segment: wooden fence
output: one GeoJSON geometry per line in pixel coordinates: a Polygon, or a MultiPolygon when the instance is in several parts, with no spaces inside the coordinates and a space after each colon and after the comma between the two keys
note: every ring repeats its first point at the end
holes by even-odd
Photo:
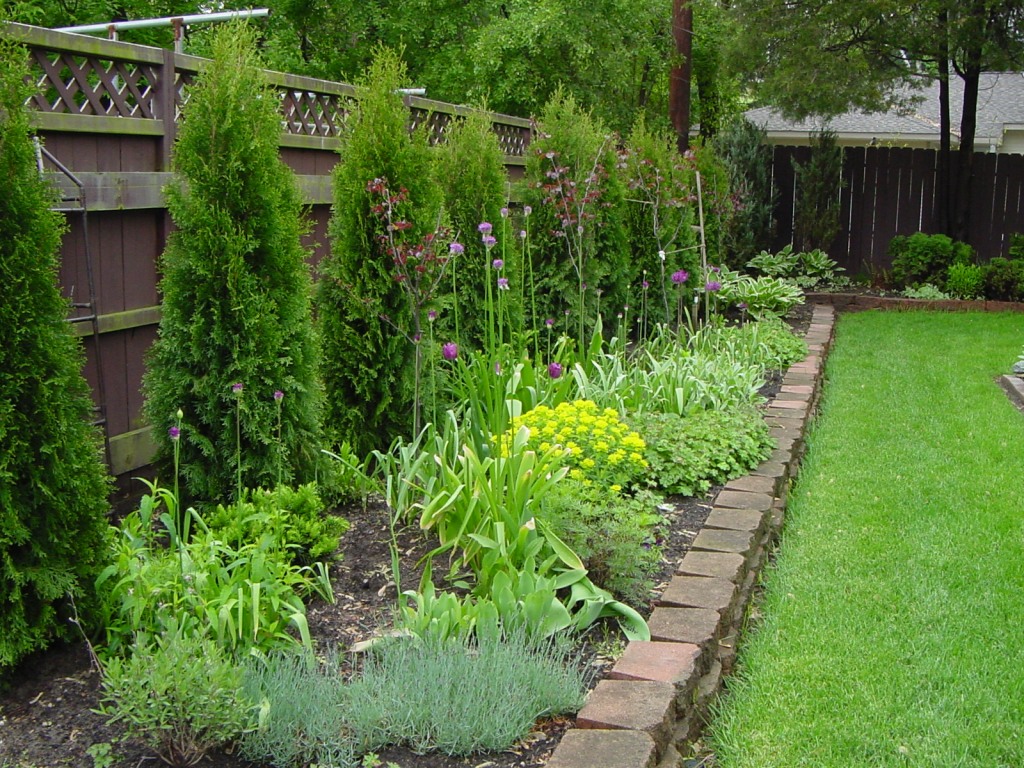
{"type": "MultiPolygon", "coordinates": [[[[14,24],[0,24],[0,33],[27,46],[38,92],[31,101],[41,142],[44,173],[62,189],[69,228],[62,245],[61,285],[76,307],[74,329],[83,339],[88,357],[85,372],[105,427],[111,471],[119,476],[149,464],[153,443],[142,417],[141,385],[145,354],[155,338],[159,320],[157,263],[171,226],[161,189],[170,181],[170,157],[182,106],[188,99],[188,86],[207,63],[201,59],[164,50],[14,24]]],[[[355,89],[348,85],[270,71],[267,78],[280,94],[282,117],[281,157],[296,173],[310,212],[312,228],[307,240],[315,263],[327,251],[331,196],[330,174],[338,159],[339,140],[355,89]]],[[[521,176],[532,131],[530,120],[492,113],[492,125],[502,147],[511,179],[521,176]]],[[[406,95],[412,127],[426,125],[433,142],[443,142],[448,126],[470,109],[406,95]]]]}
{"type": "MultiPolygon", "coordinates": [[[[828,252],[851,275],[861,274],[877,275],[892,266],[886,251],[892,236],[938,232],[936,209],[937,151],[923,149],[848,147],[843,149],[843,189],[836,191],[840,201],[840,232],[828,252]]],[[[1024,155],[977,153],[974,159],[970,221],[970,242],[982,261],[1008,254],[1010,234],[1024,232],[1024,155]]],[[[810,157],[810,147],[775,147],[773,170],[775,187],[779,194],[776,209],[777,228],[775,246],[777,250],[793,240],[794,205],[796,188],[793,160],[804,164],[810,157]]]]}

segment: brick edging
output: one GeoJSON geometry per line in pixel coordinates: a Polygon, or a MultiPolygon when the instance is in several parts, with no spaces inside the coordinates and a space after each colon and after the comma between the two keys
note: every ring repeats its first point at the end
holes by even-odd
{"type": "Polygon", "coordinates": [[[965,300],[949,299],[945,300],[915,299],[898,296],[881,296],[849,293],[811,292],[804,296],[808,303],[831,305],[838,312],[854,312],[874,309],[889,310],[931,310],[961,312],[970,311],[997,312],[1001,311],[1024,312],[1024,302],[1017,302],[986,300],[965,300]]]}
{"type": "Polygon", "coordinates": [[[808,357],[786,370],[781,391],[764,412],[778,445],[772,455],[751,474],[729,482],[718,495],[707,521],[681,562],[650,617],[652,641],[631,641],[604,680],[597,683],[577,717],[576,728],[567,732],[547,763],[547,768],[668,768],[679,764],[681,750],[699,734],[709,704],[735,662],[735,642],[767,549],[781,528],[790,479],[796,476],[804,449],[804,437],[819,400],[823,366],[833,338],[835,310],[831,305],[815,304],[807,333],[808,357]]]}

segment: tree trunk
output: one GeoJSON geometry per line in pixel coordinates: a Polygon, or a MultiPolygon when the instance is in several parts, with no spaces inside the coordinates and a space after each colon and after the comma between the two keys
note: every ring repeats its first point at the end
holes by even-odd
{"type": "Polygon", "coordinates": [[[974,143],[977,121],[977,107],[980,79],[980,52],[961,73],[964,84],[964,89],[957,168],[955,183],[955,194],[953,210],[953,237],[963,242],[969,242],[970,228],[971,193],[974,157],[974,143]]]}
{"type": "Polygon", "coordinates": [[[952,236],[951,212],[952,189],[950,175],[952,164],[950,102],[949,81],[949,49],[948,12],[944,10],[940,13],[940,22],[939,26],[941,35],[938,66],[940,114],[940,145],[938,158],[937,191],[936,200],[937,212],[937,229],[944,234],[952,236]]]}
{"type": "Polygon", "coordinates": [[[692,9],[689,0],[673,0],[672,27],[676,61],[671,70],[670,77],[669,109],[671,121],[677,135],[677,149],[682,156],[689,148],[690,112],[690,94],[692,63],[692,9]]]}

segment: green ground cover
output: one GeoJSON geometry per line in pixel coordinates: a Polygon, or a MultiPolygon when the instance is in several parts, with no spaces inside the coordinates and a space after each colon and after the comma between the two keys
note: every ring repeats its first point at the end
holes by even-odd
{"type": "Polygon", "coordinates": [[[867,313],[840,318],[820,411],[799,480],[790,498],[788,516],[776,563],[766,573],[762,618],[743,642],[738,670],[715,716],[710,739],[722,768],[793,766],[1018,766],[1024,764],[1024,643],[1019,623],[1024,607],[1024,421],[993,380],[1010,368],[1024,334],[1024,316],[1007,314],[867,313]]]}

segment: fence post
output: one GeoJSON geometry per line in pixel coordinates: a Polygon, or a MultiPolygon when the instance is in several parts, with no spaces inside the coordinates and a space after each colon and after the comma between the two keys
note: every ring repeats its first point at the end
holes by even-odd
{"type": "Polygon", "coordinates": [[[176,78],[175,55],[173,51],[165,50],[156,85],[156,96],[154,102],[154,110],[158,118],[162,120],[163,128],[160,151],[161,171],[170,171],[172,149],[176,136],[176,78]]]}

